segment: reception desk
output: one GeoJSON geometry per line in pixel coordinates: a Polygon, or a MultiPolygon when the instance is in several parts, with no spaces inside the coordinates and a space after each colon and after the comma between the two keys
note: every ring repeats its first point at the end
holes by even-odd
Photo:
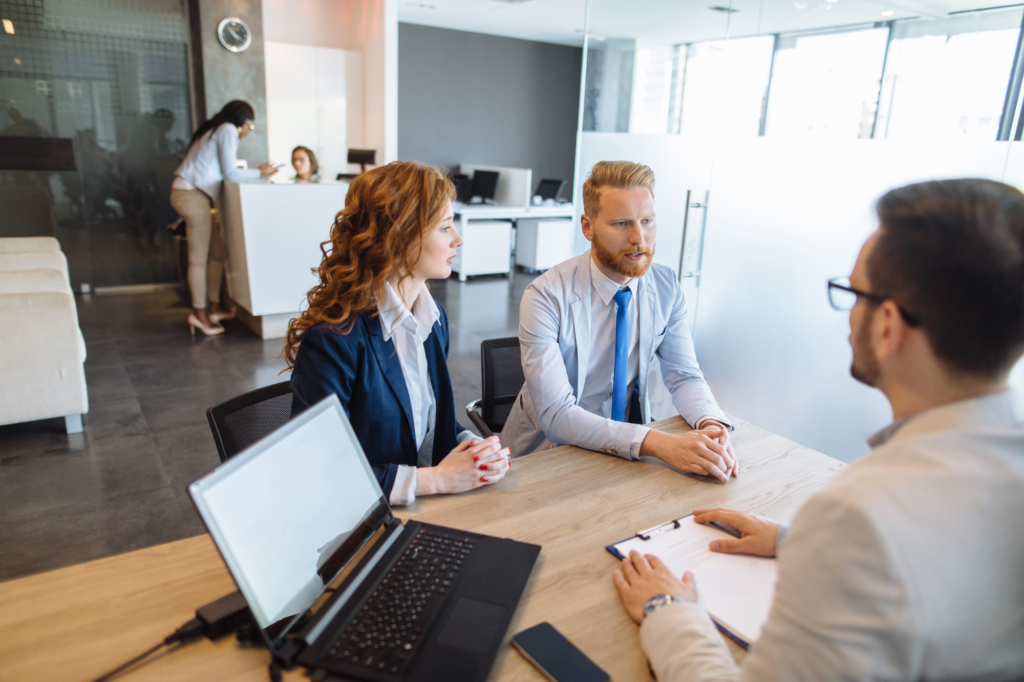
{"type": "Polygon", "coordinates": [[[238,318],[263,338],[280,338],[286,334],[288,322],[304,307],[308,291],[319,280],[314,272],[323,257],[319,245],[328,239],[335,216],[343,207],[348,183],[285,184],[225,182],[220,210],[228,252],[226,275],[229,295],[239,308],[238,318]]]}

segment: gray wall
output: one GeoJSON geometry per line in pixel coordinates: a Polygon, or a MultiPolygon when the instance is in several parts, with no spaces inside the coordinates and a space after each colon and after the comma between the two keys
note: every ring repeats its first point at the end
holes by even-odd
{"type": "Polygon", "coordinates": [[[528,168],[533,168],[534,187],[544,177],[570,180],[562,196],[571,197],[582,53],[580,48],[402,23],[399,24],[398,157],[448,167],[469,163],[528,168]]]}
{"type": "MultiPolygon", "coordinates": [[[[192,74],[196,100],[196,126],[216,114],[227,102],[237,99],[245,100],[253,106],[256,116],[256,128],[239,144],[238,158],[246,160],[250,169],[268,160],[266,92],[262,0],[189,0],[192,74]],[[248,49],[240,53],[231,52],[221,45],[217,36],[217,25],[227,17],[238,17],[244,21],[252,33],[252,42],[248,49]]],[[[291,160],[280,159],[279,163],[291,160]]]]}

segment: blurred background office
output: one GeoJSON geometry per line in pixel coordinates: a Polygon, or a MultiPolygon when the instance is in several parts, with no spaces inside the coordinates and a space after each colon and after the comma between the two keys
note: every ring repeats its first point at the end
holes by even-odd
{"type": "MultiPolygon", "coordinates": [[[[0,414],[0,535],[25,542],[21,553],[0,553],[0,579],[203,532],[184,488],[218,463],[203,410],[255,387],[284,381],[280,336],[304,300],[333,216],[344,202],[346,177],[399,158],[448,167],[487,203],[470,203],[457,211],[466,246],[494,259],[479,273],[468,266],[487,260],[477,255],[431,291],[449,312],[452,348],[449,364],[458,406],[480,397],[480,342],[517,334],[519,298],[549,253],[580,253],[588,246],[578,230],[579,189],[594,161],[624,158],[649,165],[657,172],[658,262],[676,271],[685,290],[699,360],[723,409],[841,460],[853,461],[868,451],[863,439],[890,419],[883,400],[848,377],[847,319],[827,306],[825,281],[848,273],[863,239],[875,228],[872,202],[889,187],[936,177],[987,177],[1024,187],[1022,6],[967,0],[730,0],[704,4],[662,0],[431,0],[427,3],[374,0],[0,0],[0,238],[46,236],[58,239],[88,356],[84,366],[90,402],[79,439],[68,437],[62,419],[6,424],[0,414]],[[273,184],[225,184],[225,230],[228,248],[227,294],[240,310],[223,335],[193,342],[180,333],[190,306],[183,288],[182,242],[165,228],[177,219],[166,198],[195,127],[232,99],[248,100],[261,124],[239,144],[239,158],[253,168],[268,158],[298,165],[278,173],[273,184]],[[322,178],[318,184],[287,181],[306,172],[301,147],[322,178]],[[553,190],[551,206],[533,207],[533,196],[553,190]]],[[[1012,382],[1024,389],[1024,367],[1017,367],[1012,382]]],[[[667,400],[659,402],[655,416],[672,414],[667,400]]]]}

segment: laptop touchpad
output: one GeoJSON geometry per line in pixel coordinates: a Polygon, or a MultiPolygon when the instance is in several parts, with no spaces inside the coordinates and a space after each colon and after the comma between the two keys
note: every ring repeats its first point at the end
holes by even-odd
{"type": "Polygon", "coordinates": [[[506,611],[506,607],[483,602],[468,598],[461,598],[452,613],[437,640],[441,644],[481,653],[487,652],[491,647],[492,642],[503,620],[506,611]]]}

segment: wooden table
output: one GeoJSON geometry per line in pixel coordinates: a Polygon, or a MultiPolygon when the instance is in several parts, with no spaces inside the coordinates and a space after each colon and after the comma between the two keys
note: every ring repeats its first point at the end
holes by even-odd
{"type": "MultiPolygon", "coordinates": [[[[638,531],[703,507],[730,507],[788,521],[803,501],[844,468],[845,464],[736,418],[733,442],[741,462],[740,477],[727,484],[676,472],[656,460],[632,462],[567,446],[515,459],[511,471],[500,484],[467,494],[427,498],[397,512],[396,516],[539,544],[543,551],[506,637],[542,621],[549,621],[616,680],[650,680],[637,629],[622,608],[610,578],[618,563],[603,547],[638,531]]],[[[0,584],[0,681],[54,680],[87,682],[157,643],[194,615],[194,609],[236,589],[208,534],[0,584]]],[[[123,677],[127,680],[267,680],[268,651],[241,648],[232,636],[216,642],[203,640],[160,656],[123,677]]],[[[541,681],[543,677],[507,645],[501,651],[489,679],[541,681]]],[[[680,417],[657,422],[654,427],[674,434],[690,429],[680,417]]],[[[288,680],[306,679],[300,669],[286,674],[288,680]]],[[[744,652],[732,645],[737,658],[744,652]]]]}

